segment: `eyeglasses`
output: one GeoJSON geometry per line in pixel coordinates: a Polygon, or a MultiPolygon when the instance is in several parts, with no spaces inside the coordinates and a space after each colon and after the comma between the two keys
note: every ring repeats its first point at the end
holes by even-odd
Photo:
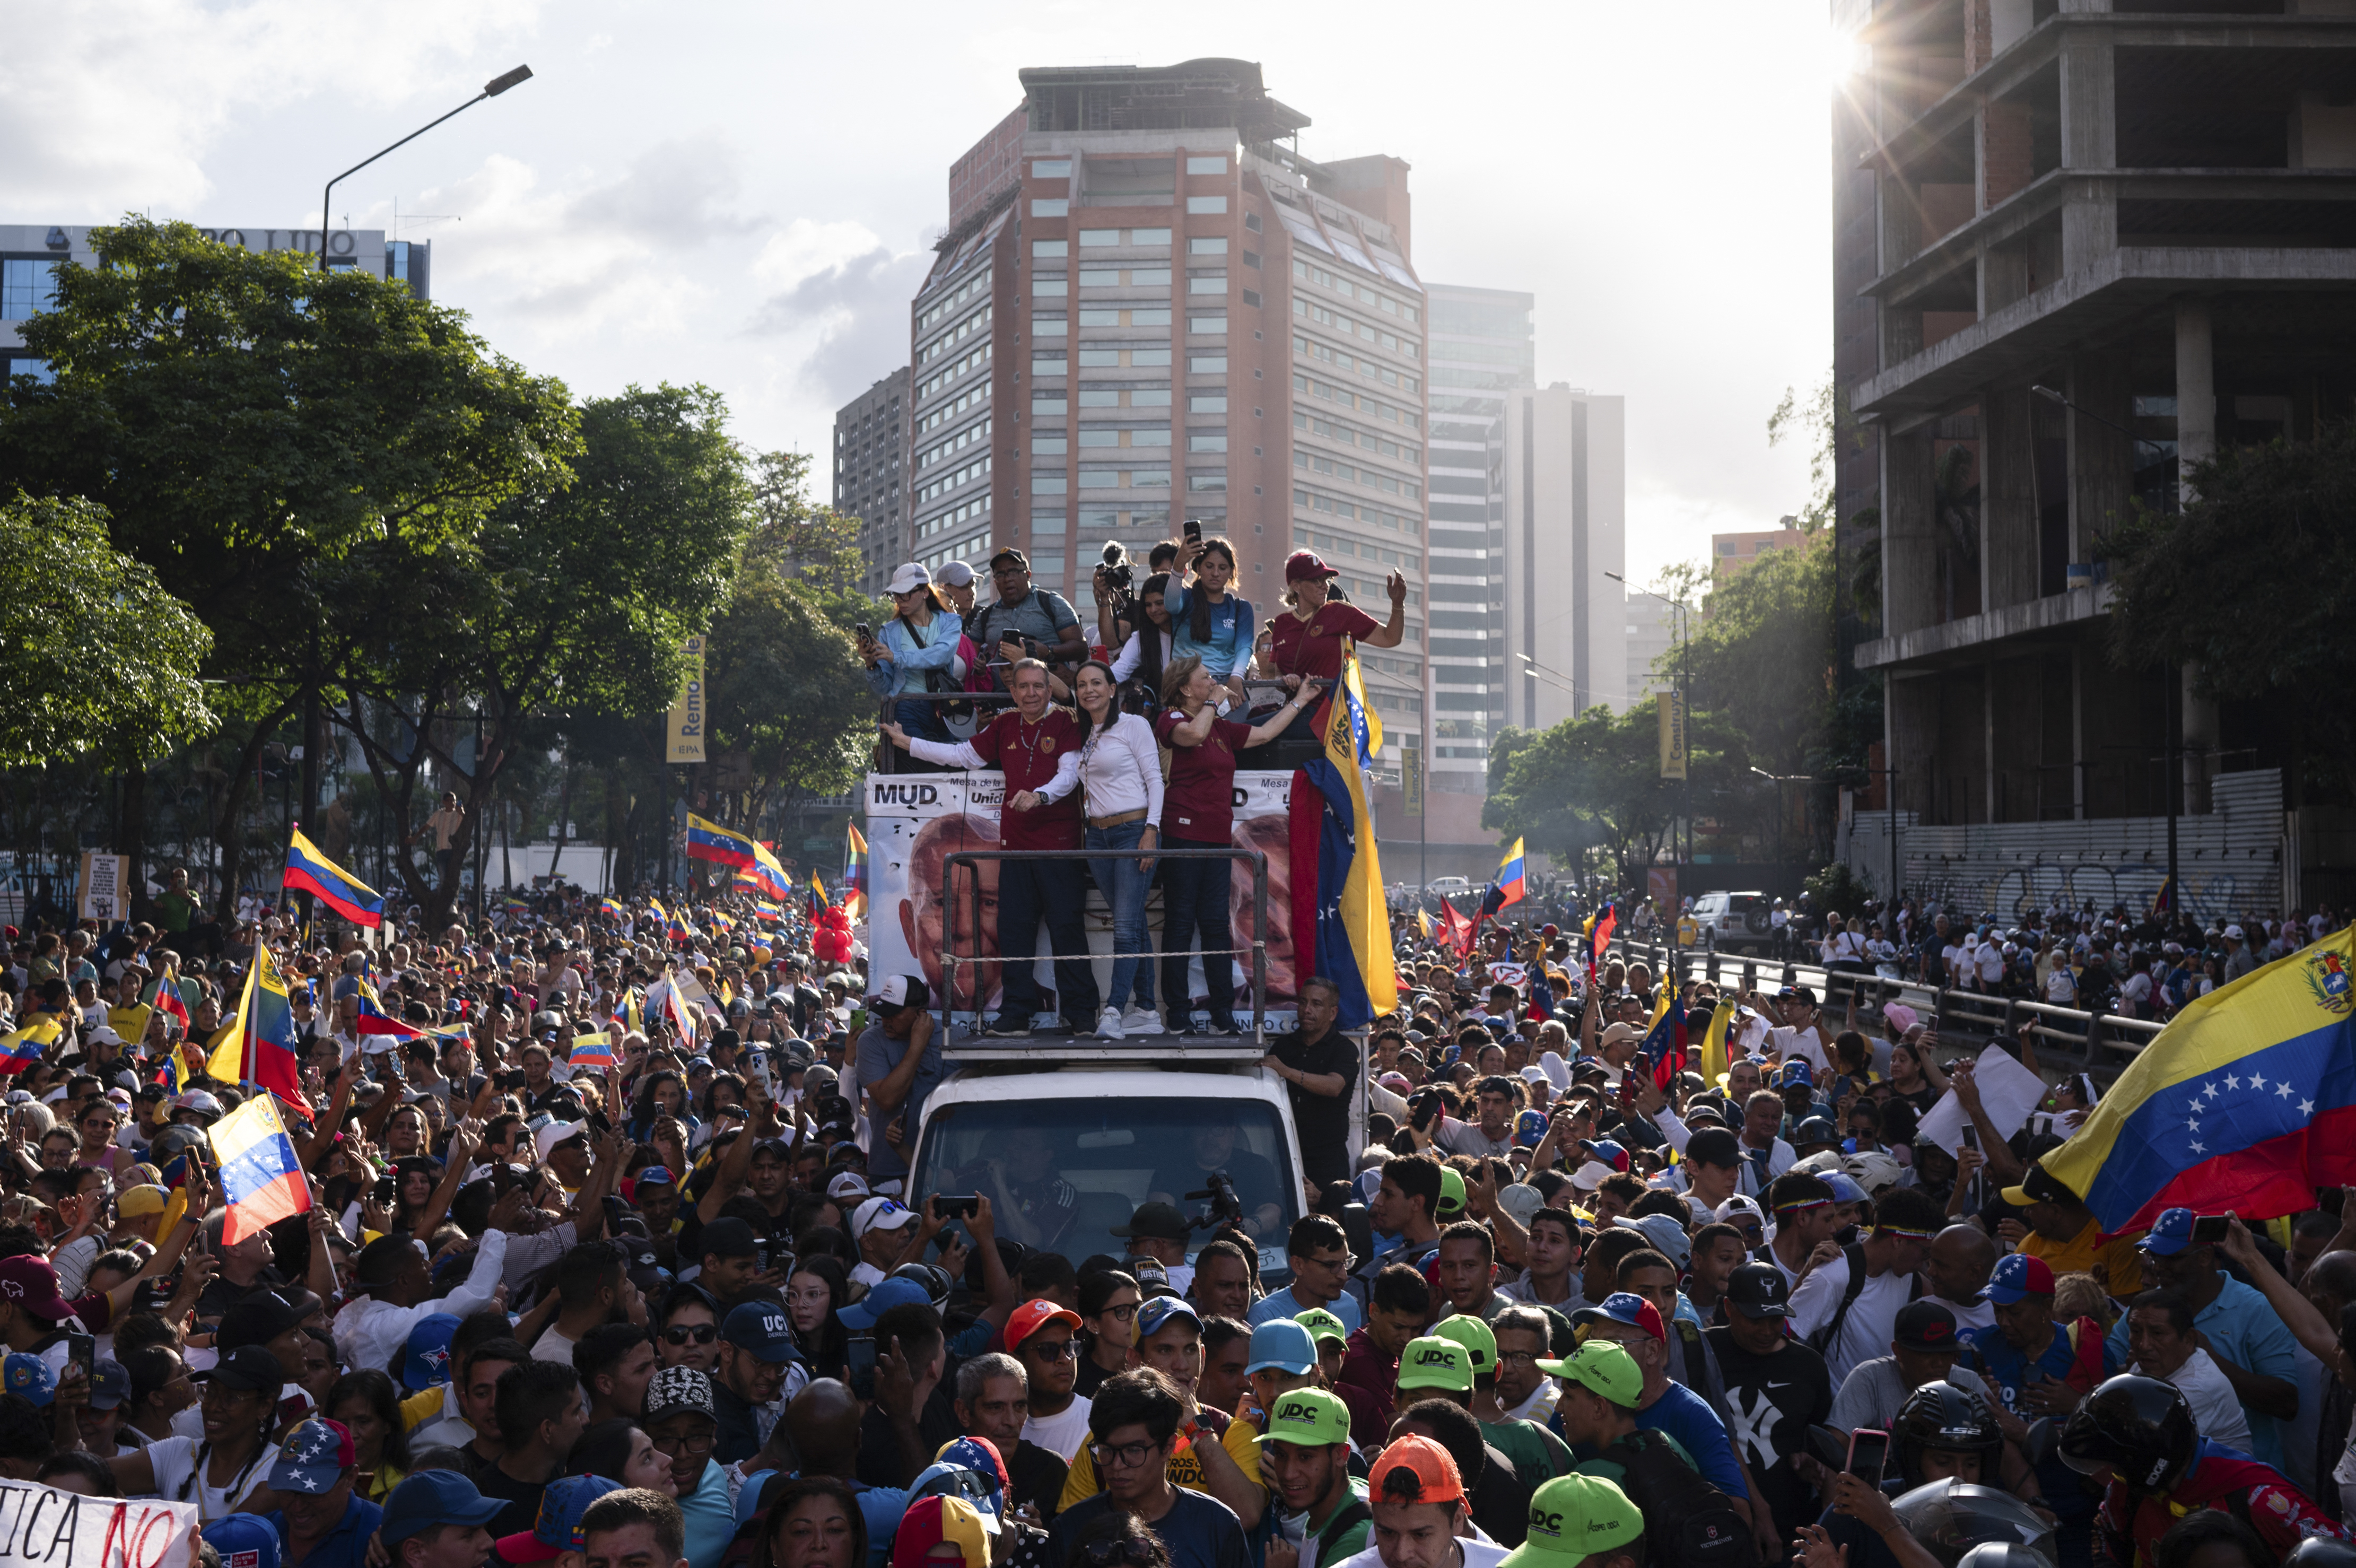
{"type": "Polygon", "coordinates": [[[711,1344],[716,1337],[717,1325],[706,1323],[696,1325],[667,1326],[664,1331],[666,1341],[674,1346],[685,1346],[691,1343],[698,1345],[711,1344]]]}
{"type": "Polygon", "coordinates": [[[1501,1351],[1496,1354],[1500,1365],[1512,1364],[1535,1366],[1540,1357],[1540,1352],[1520,1351],[1501,1351]]]}
{"type": "Polygon", "coordinates": [[[1116,1445],[1100,1443],[1089,1443],[1087,1448],[1100,1473],[1117,1465],[1125,1469],[1141,1466],[1162,1445],[1151,1443],[1133,1443],[1116,1445]]]}
{"type": "Polygon", "coordinates": [[[657,1449],[668,1455],[695,1456],[707,1455],[714,1446],[716,1428],[692,1436],[674,1433],[667,1435],[648,1433],[649,1439],[657,1449]]]}
{"type": "Polygon", "coordinates": [[[1138,1309],[1138,1304],[1132,1303],[1119,1305],[1108,1305],[1101,1309],[1098,1316],[1111,1316],[1125,1323],[1132,1320],[1138,1309]]]}
{"type": "Polygon", "coordinates": [[[1034,1338],[1024,1343],[1023,1353],[1045,1361],[1054,1361],[1070,1359],[1076,1356],[1078,1348],[1076,1341],[1068,1338],[1058,1341],[1042,1342],[1034,1338]]]}
{"type": "Polygon", "coordinates": [[[1301,1255],[1298,1257],[1298,1263],[1311,1264],[1326,1271],[1346,1274],[1359,1261],[1346,1251],[1341,1254],[1331,1257],[1320,1257],[1312,1255],[1301,1255]]]}

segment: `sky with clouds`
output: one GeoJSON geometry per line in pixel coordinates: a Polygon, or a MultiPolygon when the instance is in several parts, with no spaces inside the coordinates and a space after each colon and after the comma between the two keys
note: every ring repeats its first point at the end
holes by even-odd
{"type": "Polygon", "coordinates": [[[723,390],[749,444],[825,452],[834,408],[905,360],[908,302],[945,217],[948,165],[1018,102],[1021,66],[1255,59],[1274,94],[1312,117],[1300,145],[1313,159],[1390,153],[1413,165],[1414,263],[1427,279],[1534,293],[1539,379],[1627,396],[1630,577],[1705,553],[1711,530],[1765,527],[1805,500],[1805,454],[1766,446],[1764,420],[1785,387],[1818,381],[1830,361],[1828,104],[1844,59],[1819,0],[1701,0],[1677,6],[1568,0],[1434,14],[1427,5],[1277,6],[1205,1],[1164,14],[1055,0],[1005,9],[922,1],[890,6],[563,0],[410,0],[396,8],[320,5],[315,0],[0,0],[9,48],[0,54],[0,222],[97,223],[134,210],[213,226],[315,226],[323,182],[524,61],[535,80],[472,109],[337,188],[335,220],[434,242],[433,288],[500,350],[589,394],[664,380],[723,390]]]}

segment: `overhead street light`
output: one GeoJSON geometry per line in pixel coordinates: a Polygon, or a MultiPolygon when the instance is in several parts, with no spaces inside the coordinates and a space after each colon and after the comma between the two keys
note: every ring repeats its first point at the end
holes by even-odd
{"type": "Polygon", "coordinates": [[[484,100],[499,95],[530,78],[533,74],[529,65],[520,65],[489,81],[478,95],[330,179],[323,191],[320,262],[322,271],[327,270],[331,196],[334,185],[455,116],[484,100]]]}

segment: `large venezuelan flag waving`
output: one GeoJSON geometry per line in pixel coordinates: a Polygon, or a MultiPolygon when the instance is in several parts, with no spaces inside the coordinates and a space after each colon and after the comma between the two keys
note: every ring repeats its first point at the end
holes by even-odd
{"type": "Polygon", "coordinates": [[[2107,1233],[2145,1230],[2166,1208],[2185,1207],[2205,1214],[2231,1209],[2249,1220],[2275,1218],[2312,1208],[2316,1187],[2356,1183],[2356,950],[2355,927],[2265,966],[2190,1004],[2132,1061],[2073,1138],[2042,1160],[2043,1168],[2083,1196],[2107,1233]]]}
{"type": "Polygon", "coordinates": [[[273,1097],[260,1094],[223,1118],[207,1133],[220,1169],[227,1211],[222,1232],[223,1245],[230,1245],[278,1221],[311,1209],[309,1187],[273,1097]]]}
{"type": "Polygon", "coordinates": [[[1380,746],[1380,728],[1365,701],[1355,650],[1346,644],[1340,679],[1329,705],[1324,756],[1294,772],[1290,810],[1297,985],[1312,974],[1332,980],[1340,990],[1339,1028],[1355,1029],[1398,1006],[1398,988],[1389,921],[1364,769],[1380,746]]]}
{"type": "Polygon", "coordinates": [[[206,1069],[211,1077],[228,1082],[252,1082],[309,1114],[300,1086],[296,1033],[291,1011],[291,994],[267,949],[258,945],[235,1021],[216,1040],[206,1069]]]}
{"type": "Polygon", "coordinates": [[[751,867],[756,863],[756,844],[750,837],[690,813],[685,849],[689,857],[736,867],[751,867]]]}
{"type": "Polygon", "coordinates": [[[327,858],[298,830],[293,831],[281,886],[284,888],[311,893],[321,898],[340,916],[357,925],[372,928],[381,926],[384,905],[382,897],[327,858]]]}

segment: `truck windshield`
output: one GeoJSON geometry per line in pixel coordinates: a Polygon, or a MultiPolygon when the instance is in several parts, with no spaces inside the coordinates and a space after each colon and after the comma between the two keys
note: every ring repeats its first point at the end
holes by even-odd
{"type": "MultiPolygon", "coordinates": [[[[929,1112],[910,1190],[921,1198],[939,1194],[988,1196],[999,1236],[1062,1253],[1076,1264],[1097,1253],[1123,1256],[1130,1243],[1111,1232],[1148,1201],[1169,1201],[1189,1220],[1209,1217],[1214,1200],[1205,1197],[1215,1171],[1226,1173],[1248,1229],[1257,1240],[1264,1284],[1287,1277],[1284,1242],[1299,1211],[1300,1184],[1276,1110],[1266,1103],[1173,1095],[1153,1099],[973,1102],[937,1107],[929,1112]]],[[[1216,1225],[1194,1228],[1184,1244],[1189,1259],[1214,1237],[1216,1225]]]]}

